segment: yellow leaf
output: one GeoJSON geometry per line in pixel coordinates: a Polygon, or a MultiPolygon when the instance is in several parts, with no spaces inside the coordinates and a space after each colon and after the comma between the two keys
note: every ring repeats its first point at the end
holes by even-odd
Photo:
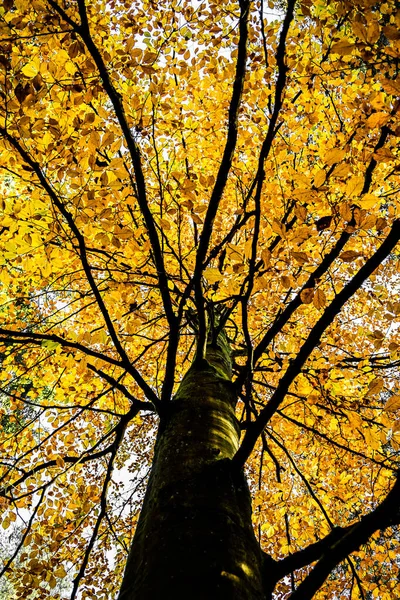
{"type": "Polygon", "coordinates": [[[354,43],[350,41],[346,38],[345,38],[340,41],[332,45],[332,49],[331,47],[332,52],[340,55],[343,56],[352,54],[354,48],[356,47],[354,43]]]}
{"type": "Polygon", "coordinates": [[[264,523],[261,528],[265,533],[267,537],[271,537],[274,535],[275,531],[275,529],[273,525],[269,525],[268,523],[264,523]]]}
{"type": "Polygon", "coordinates": [[[296,386],[298,393],[302,395],[307,396],[313,391],[313,389],[310,383],[304,376],[304,375],[300,374],[296,382],[296,386]]]}
{"type": "Polygon", "coordinates": [[[389,115],[385,112],[376,112],[369,116],[366,122],[367,126],[371,128],[381,127],[383,125],[388,121],[389,115]]]}
{"type": "Polygon", "coordinates": [[[321,309],[325,307],[327,302],[326,296],[323,290],[322,290],[318,288],[315,292],[313,299],[313,303],[314,305],[317,309],[321,309]]]}
{"type": "Polygon", "coordinates": [[[387,222],[385,218],[381,217],[379,217],[376,222],[376,227],[377,231],[383,231],[387,226],[387,222]]]}
{"type": "Polygon", "coordinates": [[[244,252],[245,258],[250,259],[252,254],[252,251],[253,239],[251,236],[246,242],[244,248],[244,252]]]}
{"type": "Polygon", "coordinates": [[[103,147],[108,146],[112,144],[114,140],[114,133],[112,132],[106,132],[103,137],[101,143],[101,147],[103,147]]]}
{"type": "Polygon", "coordinates": [[[365,25],[360,22],[356,21],[354,21],[351,25],[353,31],[356,36],[361,40],[365,42],[367,42],[367,30],[365,26],[365,25]]]}
{"type": "Polygon", "coordinates": [[[397,158],[389,148],[380,148],[380,149],[373,153],[373,158],[378,162],[389,162],[397,158]]]}
{"type": "Polygon", "coordinates": [[[375,430],[376,428],[371,429],[370,427],[365,427],[367,428],[363,428],[363,433],[366,441],[369,447],[370,447],[374,450],[379,450],[380,448],[379,434],[380,433],[375,430]]]}
{"type": "Polygon", "coordinates": [[[157,56],[157,53],[149,51],[145,51],[142,61],[144,63],[152,63],[156,60],[157,56]]]}
{"type": "Polygon", "coordinates": [[[372,20],[368,23],[367,30],[367,43],[369,44],[373,44],[378,41],[378,40],[380,36],[380,28],[379,24],[376,20],[372,20]]]}
{"type": "Polygon", "coordinates": [[[192,213],[191,217],[194,223],[198,224],[199,225],[203,223],[202,218],[198,215],[194,213],[192,213]]]}
{"type": "Polygon", "coordinates": [[[347,177],[350,171],[350,165],[345,162],[341,164],[337,164],[334,169],[333,174],[336,177],[344,179],[347,177]]]}
{"type": "Polygon", "coordinates": [[[215,283],[219,281],[223,278],[223,276],[217,268],[209,268],[205,270],[203,274],[205,279],[210,283],[215,283]]]}
{"type": "Polygon", "coordinates": [[[307,254],[304,252],[291,252],[292,256],[297,263],[301,265],[303,265],[309,262],[309,258],[307,254]]]}
{"type": "Polygon", "coordinates": [[[54,572],[54,575],[57,577],[62,579],[66,577],[67,575],[67,573],[64,567],[63,566],[59,566],[54,572]]]}
{"type": "Polygon", "coordinates": [[[400,32],[399,28],[394,25],[387,25],[382,28],[382,29],[385,36],[388,40],[399,40],[400,38],[400,32]]]}
{"type": "MultiPolygon", "coordinates": [[[[357,21],[352,24],[352,28],[355,35],[366,44],[371,45],[375,43],[379,39],[380,33],[380,28],[379,23],[375,20],[370,20],[367,26],[357,21]]],[[[371,18],[370,14],[368,18],[371,18]]]]}
{"type": "Polygon", "coordinates": [[[329,166],[339,162],[344,158],[346,154],[345,150],[339,149],[340,148],[335,148],[326,152],[324,159],[325,163],[329,166]]]}
{"type": "Polygon", "coordinates": [[[386,92],[390,94],[395,96],[400,94],[400,82],[398,77],[397,80],[385,79],[383,80],[382,85],[382,86],[386,92]]]}
{"type": "Polygon", "coordinates": [[[230,260],[236,262],[242,262],[242,251],[240,247],[236,245],[232,244],[228,244],[227,249],[227,255],[229,259],[230,260]]]}
{"type": "Polygon", "coordinates": [[[273,232],[280,236],[280,237],[285,238],[286,236],[286,227],[279,221],[275,218],[274,217],[271,227],[273,232]]]}
{"type": "MultiPolygon", "coordinates": [[[[396,433],[400,431],[400,419],[399,419],[395,421],[394,422],[391,428],[393,433],[396,433]]],[[[399,401],[399,409],[400,407],[400,399],[399,401]]]]}
{"type": "Polygon", "coordinates": [[[379,199],[376,195],[368,193],[369,194],[364,194],[358,201],[362,208],[367,209],[369,209],[376,205],[379,201],[379,199]]]}
{"type": "Polygon", "coordinates": [[[271,256],[271,252],[267,249],[263,249],[261,253],[261,257],[263,261],[264,265],[264,268],[268,268],[269,264],[270,266],[271,256]]]}
{"type": "Polygon", "coordinates": [[[169,221],[165,219],[160,219],[160,224],[162,228],[162,229],[166,230],[170,230],[171,229],[171,225],[169,221]]]}
{"type": "Polygon", "coordinates": [[[49,350],[53,350],[57,349],[60,345],[59,342],[50,340],[43,340],[41,344],[41,345],[49,350]]]}
{"type": "Polygon", "coordinates": [[[346,195],[351,197],[358,196],[362,191],[364,184],[364,177],[361,175],[357,176],[353,176],[348,182],[346,186],[345,191],[346,195]]]}
{"type": "Polygon", "coordinates": [[[307,209],[304,207],[300,205],[301,206],[296,206],[294,210],[294,213],[299,220],[304,222],[305,220],[306,222],[307,214],[307,209]]]}
{"type": "Polygon", "coordinates": [[[196,183],[193,181],[189,179],[185,179],[183,183],[182,184],[182,188],[186,191],[192,191],[196,189],[196,183]]]}
{"type": "Polygon", "coordinates": [[[34,62],[30,62],[25,65],[21,70],[24,75],[29,78],[34,78],[39,72],[39,68],[34,62]]]}
{"type": "Polygon", "coordinates": [[[394,437],[392,437],[390,441],[390,442],[392,446],[395,451],[399,451],[400,449],[400,444],[396,441],[394,437]]]}
{"type": "Polygon", "coordinates": [[[375,377],[369,384],[368,389],[368,393],[367,391],[368,396],[376,395],[377,394],[382,390],[384,383],[383,379],[379,377],[375,377]]]}
{"type": "Polygon", "coordinates": [[[89,138],[88,145],[89,149],[92,151],[96,151],[99,146],[100,146],[100,135],[98,131],[92,130],[92,131],[89,138]]]}
{"type": "Polygon", "coordinates": [[[362,253],[352,250],[348,250],[340,254],[339,258],[344,262],[351,262],[362,255],[362,253]]]}
{"type": "Polygon", "coordinates": [[[384,407],[385,412],[394,412],[400,409],[400,395],[394,395],[389,398],[384,407]]]}
{"type": "Polygon", "coordinates": [[[318,188],[325,182],[326,178],[326,174],[324,170],[322,169],[321,169],[315,174],[313,182],[315,187],[318,188]]]}
{"type": "Polygon", "coordinates": [[[143,50],[139,48],[135,48],[130,51],[130,56],[133,58],[137,58],[142,57],[143,53],[143,50]]]}
{"type": "Polygon", "coordinates": [[[362,420],[360,416],[355,412],[351,411],[346,411],[346,414],[348,418],[351,425],[354,429],[362,427],[362,420]]]}

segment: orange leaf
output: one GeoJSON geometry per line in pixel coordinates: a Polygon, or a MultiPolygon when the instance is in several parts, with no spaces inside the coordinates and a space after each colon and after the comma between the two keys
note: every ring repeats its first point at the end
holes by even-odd
{"type": "Polygon", "coordinates": [[[309,304],[313,301],[314,293],[314,289],[312,288],[305,288],[305,289],[301,291],[300,296],[301,301],[305,304],[309,304]]]}
{"type": "Polygon", "coordinates": [[[314,305],[317,309],[321,309],[325,307],[327,302],[326,296],[323,290],[322,290],[318,288],[315,292],[313,299],[313,303],[314,305]]]}

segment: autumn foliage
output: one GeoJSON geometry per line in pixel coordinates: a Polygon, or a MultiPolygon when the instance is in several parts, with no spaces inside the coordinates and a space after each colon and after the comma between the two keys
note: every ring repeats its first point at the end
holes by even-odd
{"type": "Polygon", "coordinates": [[[400,12],[395,2],[370,0],[299,1],[199,0],[4,0],[0,9],[0,354],[1,567],[9,598],[113,598],[117,593],[143,498],[158,421],[195,356],[203,356],[206,340],[224,329],[231,344],[243,441],[233,461],[245,468],[253,499],[253,525],[262,550],[278,562],[274,598],[355,598],[387,600],[398,597],[399,496],[396,480],[400,451],[399,246],[400,12]],[[312,592],[306,589],[318,568],[325,575],[312,592]],[[359,521],[364,537],[355,538],[353,525],[359,521]]]}

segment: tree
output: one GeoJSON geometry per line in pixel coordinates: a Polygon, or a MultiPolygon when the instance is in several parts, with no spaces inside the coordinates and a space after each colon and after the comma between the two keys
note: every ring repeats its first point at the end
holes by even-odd
{"type": "Polygon", "coordinates": [[[394,3],[370,0],[270,3],[259,0],[134,0],[5,0],[0,9],[1,290],[1,501],[4,533],[14,522],[22,534],[3,559],[3,572],[17,598],[62,598],[70,580],[69,598],[110,598],[131,599],[161,598],[226,599],[392,598],[400,594],[398,579],[400,410],[398,325],[399,321],[399,101],[400,11],[394,3]]]}

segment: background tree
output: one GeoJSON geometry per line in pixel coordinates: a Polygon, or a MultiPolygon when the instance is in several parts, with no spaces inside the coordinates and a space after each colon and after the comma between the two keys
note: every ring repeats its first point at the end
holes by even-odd
{"type": "Polygon", "coordinates": [[[65,598],[62,584],[72,580],[67,598],[111,598],[117,594],[142,501],[159,429],[151,482],[127,573],[125,597],[158,597],[150,585],[160,585],[175,598],[332,598],[389,599],[400,595],[398,569],[400,391],[398,379],[399,267],[399,96],[400,12],[396,3],[368,0],[279,3],[281,18],[267,18],[275,3],[222,0],[136,0],[5,0],[0,8],[1,300],[1,503],[4,535],[16,525],[21,533],[6,549],[2,571],[17,598],[65,598]],[[251,531],[249,500],[241,473],[244,466],[252,497],[254,536],[251,531]]]}

